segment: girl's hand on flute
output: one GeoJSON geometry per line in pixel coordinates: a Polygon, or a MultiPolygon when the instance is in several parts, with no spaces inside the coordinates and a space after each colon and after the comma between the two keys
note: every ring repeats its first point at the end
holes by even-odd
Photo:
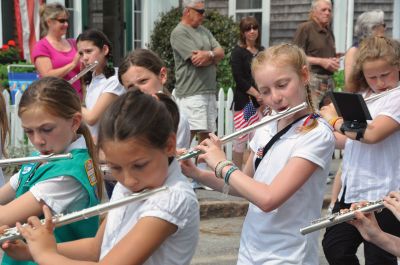
{"type": "Polygon", "coordinates": [[[393,191],[388,194],[388,195],[384,197],[384,206],[390,210],[396,217],[400,222],[400,193],[395,191],[393,191]]]}
{"type": "Polygon", "coordinates": [[[191,159],[184,159],[186,160],[181,160],[179,161],[181,166],[182,172],[185,176],[192,178],[197,180],[197,178],[200,174],[199,169],[194,163],[191,159]]]}
{"type": "MultiPolygon", "coordinates": [[[[26,244],[21,240],[16,240],[14,241],[8,241],[4,242],[1,246],[2,250],[9,256],[16,260],[22,261],[23,260],[32,260],[29,250],[26,244]]],[[[5,230],[10,228],[6,225],[0,227],[0,235],[4,234],[5,230]]]]}
{"type": "Polygon", "coordinates": [[[210,168],[214,169],[216,167],[217,163],[221,161],[226,160],[226,156],[224,152],[221,148],[221,144],[220,140],[215,134],[211,133],[209,134],[210,138],[206,139],[202,142],[195,148],[201,150],[203,153],[199,155],[198,160],[200,162],[206,162],[210,168]]]}
{"type": "Polygon", "coordinates": [[[365,213],[358,211],[357,212],[357,208],[366,206],[367,202],[359,202],[361,203],[353,204],[351,205],[350,210],[353,211],[356,219],[349,221],[350,224],[356,227],[364,239],[368,241],[372,241],[375,237],[376,239],[382,231],[379,226],[375,217],[375,215],[373,212],[369,213],[365,213]]]}
{"type": "Polygon", "coordinates": [[[52,215],[49,208],[47,206],[43,206],[43,210],[45,218],[45,222],[46,223],[42,224],[38,217],[34,216],[29,217],[27,225],[23,226],[19,223],[17,223],[17,227],[21,234],[25,239],[28,245],[31,254],[33,258],[37,263],[41,263],[39,258],[47,256],[45,254],[53,253],[57,253],[57,246],[55,238],[53,234],[54,226],[52,219],[52,215]]]}

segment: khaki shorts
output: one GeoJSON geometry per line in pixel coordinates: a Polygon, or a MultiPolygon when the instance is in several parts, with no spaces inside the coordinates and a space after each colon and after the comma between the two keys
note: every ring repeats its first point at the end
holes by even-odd
{"type": "Polygon", "coordinates": [[[205,94],[203,95],[196,95],[180,98],[176,98],[176,102],[181,112],[187,116],[189,123],[190,129],[191,131],[210,132],[216,132],[216,120],[218,115],[216,97],[214,94],[205,94]]]}
{"type": "Polygon", "coordinates": [[[313,104],[315,109],[319,109],[319,105],[321,101],[324,97],[327,92],[329,91],[333,91],[335,87],[334,84],[333,77],[328,75],[323,75],[315,74],[313,73],[311,77],[310,84],[310,88],[312,96],[313,104]]]}

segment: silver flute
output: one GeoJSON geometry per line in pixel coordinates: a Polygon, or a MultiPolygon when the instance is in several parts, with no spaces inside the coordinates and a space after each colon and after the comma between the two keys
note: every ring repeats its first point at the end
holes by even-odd
{"type": "MultiPolygon", "coordinates": [[[[308,104],[305,102],[302,103],[292,108],[289,108],[272,116],[265,118],[260,121],[242,129],[233,133],[223,137],[220,139],[221,143],[221,144],[225,144],[229,142],[238,137],[255,130],[256,129],[270,122],[287,117],[308,107],[308,104]]],[[[177,160],[183,160],[198,156],[201,152],[200,150],[189,150],[189,151],[178,157],[177,156],[177,160]]]]}
{"type": "Polygon", "coordinates": [[[394,88],[393,89],[387,90],[378,94],[371,96],[367,98],[365,98],[365,102],[373,101],[374,100],[382,97],[396,90],[400,89],[400,86],[394,88]]]}
{"type": "MultiPolygon", "coordinates": [[[[52,221],[55,225],[55,227],[59,227],[75,222],[93,217],[99,215],[103,214],[113,209],[123,206],[132,202],[137,201],[143,200],[157,193],[168,190],[168,187],[164,186],[159,188],[148,190],[143,191],[138,193],[134,193],[127,197],[114,201],[102,204],[78,211],[64,215],[60,214],[53,216],[52,221]]],[[[7,241],[12,241],[17,240],[23,238],[19,231],[17,227],[12,227],[14,228],[6,229],[0,237],[0,245],[7,241]]],[[[41,221],[43,225],[46,220],[42,219],[41,221]]],[[[28,224],[24,224],[24,226],[28,224]]]]}
{"type": "Polygon", "coordinates": [[[76,75],[69,80],[67,81],[71,84],[75,83],[78,80],[88,72],[92,70],[98,65],[98,61],[97,61],[93,62],[94,63],[88,65],[76,75]]]}
{"type": "Polygon", "coordinates": [[[7,159],[1,159],[0,162],[0,167],[5,166],[14,165],[18,165],[27,163],[44,162],[62,159],[72,159],[72,154],[70,153],[66,153],[68,154],[62,154],[54,155],[56,154],[42,155],[30,157],[15,158],[7,159]]]}
{"type": "Polygon", "coordinates": [[[379,200],[374,202],[370,202],[366,205],[344,213],[335,213],[322,218],[317,219],[311,222],[311,225],[300,229],[300,233],[304,235],[325,228],[344,222],[349,221],[355,219],[355,211],[359,211],[364,213],[368,213],[382,210],[384,207],[383,200],[379,200]]]}

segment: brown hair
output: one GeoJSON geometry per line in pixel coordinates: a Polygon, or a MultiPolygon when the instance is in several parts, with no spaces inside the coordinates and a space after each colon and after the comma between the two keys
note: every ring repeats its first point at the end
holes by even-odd
{"type": "MultiPolygon", "coordinates": [[[[106,140],[123,141],[135,138],[140,138],[143,143],[158,149],[162,149],[166,146],[169,136],[176,131],[177,124],[171,114],[169,109],[165,103],[167,101],[176,106],[172,99],[166,96],[159,100],[152,96],[144,93],[138,89],[129,90],[123,97],[120,97],[110,105],[101,119],[99,129],[98,145],[100,149],[106,140]]],[[[160,94],[156,96],[160,99],[160,94]]],[[[177,106],[174,110],[177,111],[177,106]]]]}
{"type": "MultiPolygon", "coordinates": [[[[68,82],[61,78],[53,77],[44,77],[32,83],[27,90],[23,93],[18,109],[18,113],[19,117],[27,110],[33,106],[38,105],[46,109],[47,112],[52,114],[52,115],[66,119],[71,119],[75,113],[81,113],[81,104],[79,96],[74,89],[68,82]]],[[[77,133],[84,136],[90,155],[93,161],[96,179],[97,181],[97,191],[99,199],[102,199],[103,183],[102,175],[99,166],[97,151],[88,128],[84,123],[81,123],[77,133]]]]}
{"type": "Polygon", "coordinates": [[[364,75],[363,70],[363,64],[366,62],[381,59],[385,60],[388,64],[398,67],[400,66],[400,45],[397,41],[387,37],[379,36],[372,36],[366,38],[360,43],[359,48],[355,54],[355,58],[356,58],[352,73],[349,80],[349,87],[345,88],[353,92],[358,92],[369,87],[364,75]]]}
{"type": "MultiPolygon", "coordinates": [[[[253,59],[251,67],[253,75],[254,77],[254,72],[263,67],[266,63],[271,64],[277,67],[282,67],[289,66],[293,68],[296,73],[300,76],[302,75],[302,71],[305,65],[309,72],[309,66],[306,55],[302,49],[295,45],[286,43],[269,47],[267,50],[261,52],[253,59]]],[[[312,98],[310,89],[308,84],[305,84],[305,90],[307,102],[309,106],[313,113],[317,112],[316,111],[313,106],[312,98]]],[[[302,130],[311,130],[317,126],[317,120],[313,118],[313,122],[308,126],[300,129],[302,130]]]]}
{"type": "Polygon", "coordinates": [[[67,17],[69,17],[69,13],[67,9],[62,4],[58,3],[51,3],[49,4],[44,4],[40,6],[39,15],[40,13],[40,18],[41,36],[45,36],[46,35],[48,31],[48,27],[47,20],[49,19],[53,19],[57,18],[60,14],[66,14],[67,17]]]}
{"type": "Polygon", "coordinates": [[[1,133],[1,138],[0,136],[1,144],[1,149],[3,156],[7,157],[6,147],[5,149],[7,134],[8,136],[10,132],[7,114],[6,103],[2,93],[0,93],[0,121],[1,129],[0,127],[1,133]]]}
{"type": "MultiPolygon", "coordinates": [[[[161,58],[154,52],[150,50],[146,49],[135,49],[135,50],[127,54],[123,59],[118,69],[118,79],[122,85],[122,76],[128,71],[131,66],[135,66],[142,67],[148,70],[158,76],[161,70],[165,65],[161,58]]],[[[170,96],[170,92],[165,88],[163,86],[163,93],[164,93],[170,96]]]]}
{"type": "MultiPolygon", "coordinates": [[[[113,66],[113,57],[111,41],[109,39],[102,31],[95,29],[89,29],[87,30],[86,30],[78,36],[76,42],[78,43],[81,41],[89,41],[93,43],[93,45],[102,50],[104,46],[107,46],[109,51],[107,55],[105,56],[106,62],[102,71],[102,72],[107,79],[115,74],[115,69],[113,66]]],[[[88,72],[83,78],[84,81],[87,85],[91,83],[92,77],[92,72],[88,72]]]]}
{"type": "Polygon", "coordinates": [[[239,44],[241,47],[245,48],[247,47],[245,35],[245,32],[249,30],[251,27],[256,28],[258,29],[258,36],[255,42],[255,46],[259,49],[261,45],[261,31],[259,30],[259,24],[255,17],[251,16],[245,16],[247,17],[243,17],[240,21],[239,28],[240,29],[239,44]]]}

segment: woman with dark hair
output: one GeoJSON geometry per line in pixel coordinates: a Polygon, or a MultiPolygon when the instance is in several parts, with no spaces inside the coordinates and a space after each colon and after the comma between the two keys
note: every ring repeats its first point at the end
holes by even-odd
{"type": "MultiPolygon", "coordinates": [[[[238,45],[232,50],[231,61],[232,72],[236,85],[236,89],[234,90],[233,109],[236,114],[240,113],[249,102],[256,108],[259,106],[257,102],[261,102],[261,96],[255,85],[254,81],[252,77],[250,65],[252,60],[258,53],[260,51],[265,50],[260,44],[259,24],[255,18],[256,17],[248,16],[241,19],[239,26],[240,30],[240,35],[238,45]]],[[[242,138],[238,140],[235,140],[233,146],[233,160],[240,168],[243,162],[243,155],[246,145],[246,138],[242,138]]],[[[235,126],[236,130],[244,127],[236,122],[235,126]]]]}

